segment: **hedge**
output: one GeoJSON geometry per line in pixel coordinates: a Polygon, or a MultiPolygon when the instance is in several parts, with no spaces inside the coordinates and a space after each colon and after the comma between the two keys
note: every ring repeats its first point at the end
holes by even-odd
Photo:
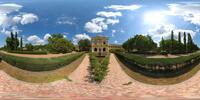
{"type": "Polygon", "coordinates": [[[2,56],[0,54],[0,63],[2,60],[2,56]]]}
{"type": "Polygon", "coordinates": [[[48,51],[7,51],[11,53],[25,54],[30,54],[41,55],[45,54],[46,56],[47,52],[48,51]]]}
{"type": "Polygon", "coordinates": [[[146,58],[139,55],[127,53],[117,52],[115,52],[116,56],[126,65],[133,70],[141,73],[148,76],[157,77],[172,77],[183,74],[184,73],[188,71],[192,68],[197,64],[199,63],[200,59],[200,53],[195,53],[187,56],[183,56],[175,58],[146,58]]]}
{"type": "Polygon", "coordinates": [[[81,52],[79,53],[70,54],[68,55],[59,57],[51,58],[31,58],[15,56],[6,54],[3,54],[3,58],[2,59],[8,63],[19,68],[30,71],[48,71],[57,69],[62,67],[63,66],[67,65],[74,61],[80,57],[85,53],[81,52]]]}
{"type": "Polygon", "coordinates": [[[106,56],[102,58],[101,56],[101,58],[97,57],[96,57],[94,53],[90,53],[89,56],[90,54],[90,58],[91,68],[90,66],[91,72],[91,77],[92,81],[100,82],[104,79],[107,74],[108,70],[109,59],[109,55],[106,56]]]}

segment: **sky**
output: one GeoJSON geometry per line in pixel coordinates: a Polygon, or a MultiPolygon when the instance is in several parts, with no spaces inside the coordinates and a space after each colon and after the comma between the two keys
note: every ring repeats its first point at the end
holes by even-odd
{"type": "Polygon", "coordinates": [[[23,37],[24,43],[31,43],[35,45],[39,45],[46,44],[49,37],[53,34],[60,33],[64,35],[64,37],[70,40],[75,44],[81,39],[90,39],[95,36],[100,35],[107,36],[109,39],[109,43],[114,44],[121,44],[129,38],[134,36],[137,34],[148,35],[152,36],[153,40],[158,44],[162,37],[166,39],[170,37],[170,34],[173,29],[176,39],[179,32],[184,33],[182,32],[190,33],[193,38],[195,43],[200,47],[200,1],[196,0],[0,0],[0,47],[5,46],[5,39],[10,36],[10,32],[17,32],[19,37],[23,37]]]}

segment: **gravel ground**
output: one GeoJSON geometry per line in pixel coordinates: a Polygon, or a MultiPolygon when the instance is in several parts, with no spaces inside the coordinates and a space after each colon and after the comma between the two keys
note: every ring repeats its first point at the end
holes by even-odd
{"type": "Polygon", "coordinates": [[[141,100],[146,99],[150,100],[171,99],[176,99],[180,98],[189,99],[187,98],[193,99],[200,98],[200,71],[198,73],[188,80],[178,84],[172,85],[166,85],[162,86],[145,84],[132,79],[122,70],[115,57],[112,53],[110,56],[109,72],[105,79],[100,84],[90,83],[88,80],[89,73],[88,70],[89,63],[89,59],[88,54],[80,65],[69,77],[72,81],[65,80],[65,79],[49,83],[29,83],[17,80],[11,77],[3,71],[0,71],[0,99],[11,98],[27,98],[44,99],[55,98],[59,99],[63,98],[84,99],[119,99],[117,100],[126,99],[132,99],[141,100]]]}

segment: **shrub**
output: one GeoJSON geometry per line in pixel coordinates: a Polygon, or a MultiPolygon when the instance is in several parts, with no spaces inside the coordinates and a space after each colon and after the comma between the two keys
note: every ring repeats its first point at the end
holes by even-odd
{"type": "Polygon", "coordinates": [[[159,52],[161,53],[159,54],[166,55],[168,54],[167,51],[163,50],[159,52]]]}
{"type": "Polygon", "coordinates": [[[96,57],[94,53],[90,53],[90,57],[91,67],[91,79],[94,81],[101,82],[105,77],[107,73],[108,69],[109,59],[109,55],[105,56],[107,57],[101,58],[96,57]]]}
{"type": "Polygon", "coordinates": [[[0,63],[2,61],[2,57],[0,55],[0,63]]]}
{"type": "Polygon", "coordinates": [[[20,57],[11,55],[3,54],[3,60],[10,64],[19,68],[22,69],[30,71],[48,71],[57,69],[62,67],[63,66],[67,65],[74,61],[84,54],[83,52],[79,53],[71,54],[64,56],[52,58],[34,58],[20,57]]]}
{"type": "Polygon", "coordinates": [[[45,51],[7,51],[11,53],[25,54],[31,54],[38,55],[47,54],[47,52],[45,51]]]}
{"type": "Polygon", "coordinates": [[[134,54],[118,52],[115,52],[116,56],[126,65],[131,69],[145,75],[153,77],[171,77],[175,76],[180,75],[188,71],[192,68],[197,64],[199,63],[200,59],[200,53],[194,53],[190,55],[186,56],[176,57],[178,58],[147,58],[134,54]]]}

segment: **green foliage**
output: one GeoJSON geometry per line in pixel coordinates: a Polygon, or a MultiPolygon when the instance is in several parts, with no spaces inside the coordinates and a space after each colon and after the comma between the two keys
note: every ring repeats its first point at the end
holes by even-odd
{"type": "Polygon", "coordinates": [[[16,32],[14,37],[14,35],[12,31],[10,34],[10,37],[7,37],[6,42],[6,49],[11,50],[17,50],[19,45],[19,42],[18,37],[16,32]]]}
{"type": "Polygon", "coordinates": [[[163,50],[161,50],[160,54],[165,55],[169,54],[166,52],[168,51],[163,50]]]}
{"type": "Polygon", "coordinates": [[[194,59],[192,58],[200,57],[200,53],[196,53],[186,56],[182,56],[175,58],[146,58],[136,54],[127,53],[118,52],[114,54],[120,55],[120,57],[122,57],[136,64],[144,66],[147,65],[151,66],[154,65],[160,65],[164,66],[176,64],[182,64],[188,61],[189,60],[194,59]]]}
{"type": "Polygon", "coordinates": [[[30,43],[29,43],[25,45],[25,47],[27,50],[28,51],[33,51],[33,47],[34,48],[32,44],[30,43]]]}
{"type": "Polygon", "coordinates": [[[73,50],[74,46],[71,42],[71,41],[68,40],[64,38],[62,34],[53,34],[48,40],[48,46],[47,44],[48,50],[52,53],[64,53],[71,52],[73,50]]]}
{"type": "Polygon", "coordinates": [[[9,51],[7,52],[13,53],[24,54],[28,54],[41,55],[47,54],[47,52],[45,51],[9,51]]]}
{"type": "Polygon", "coordinates": [[[190,34],[188,32],[188,38],[187,47],[187,51],[188,53],[193,52],[197,50],[198,50],[198,46],[195,44],[194,43],[190,34]]]}
{"type": "Polygon", "coordinates": [[[109,59],[109,55],[105,56],[107,57],[101,58],[96,57],[94,53],[90,53],[89,55],[90,55],[91,70],[91,75],[92,73],[91,78],[94,82],[95,81],[100,82],[104,79],[107,74],[108,70],[109,59]]]}
{"type": "Polygon", "coordinates": [[[172,32],[170,41],[168,38],[168,40],[164,40],[162,37],[162,40],[160,42],[160,46],[161,50],[163,50],[167,52],[167,53],[176,54],[185,53],[189,53],[194,52],[198,50],[198,46],[194,44],[191,36],[189,32],[188,35],[188,42],[186,42],[186,34],[184,31],[184,43],[181,42],[181,34],[179,31],[178,37],[178,41],[174,39],[173,30],[172,32]]]}
{"type": "Polygon", "coordinates": [[[184,48],[183,46],[185,53],[187,50],[187,46],[186,48],[187,43],[186,42],[186,33],[184,31],[184,36],[183,40],[184,48]]]}
{"type": "Polygon", "coordinates": [[[139,52],[151,51],[157,48],[157,44],[154,42],[150,36],[137,35],[133,38],[128,39],[126,42],[124,42],[122,46],[123,46],[123,48],[129,52],[133,51],[133,49],[135,49],[139,52]]]}
{"type": "Polygon", "coordinates": [[[82,39],[84,40],[80,40],[78,43],[79,49],[81,51],[90,51],[91,47],[91,43],[90,40],[86,39],[82,39]]]}
{"type": "Polygon", "coordinates": [[[12,65],[24,70],[33,71],[37,71],[35,72],[42,71],[48,71],[57,69],[62,67],[63,66],[67,65],[74,61],[80,57],[85,53],[81,52],[79,53],[75,53],[60,57],[52,58],[31,58],[15,56],[11,55],[3,54],[3,60],[12,65]]]}
{"type": "Polygon", "coordinates": [[[149,77],[161,78],[172,77],[178,76],[183,74],[195,67],[198,63],[199,65],[200,57],[200,53],[198,52],[192,54],[187,56],[182,56],[175,58],[146,58],[140,55],[133,54],[127,53],[117,52],[115,53],[119,60],[121,61],[130,69],[141,74],[145,75],[149,77]]]}
{"type": "Polygon", "coordinates": [[[21,36],[20,41],[20,50],[23,50],[23,40],[21,36]]]}

